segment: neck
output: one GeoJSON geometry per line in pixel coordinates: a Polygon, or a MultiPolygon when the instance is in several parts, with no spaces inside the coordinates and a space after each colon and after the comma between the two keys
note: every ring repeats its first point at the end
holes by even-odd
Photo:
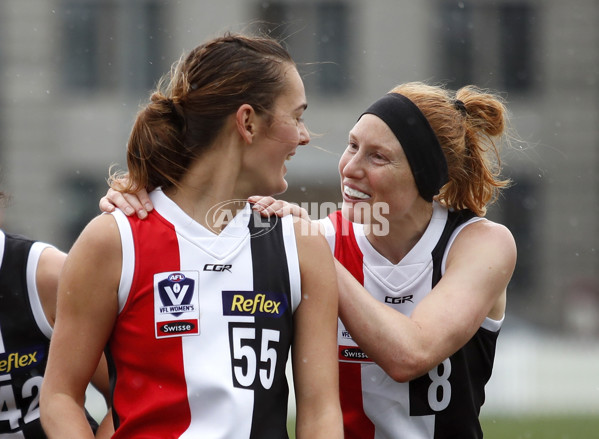
{"type": "Polygon", "coordinates": [[[398,218],[387,216],[388,224],[388,233],[378,233],[385,228],[380,227],[377,229],[372,226],[366,226],[365,230],[366,236],[372,246],[380,254],[392,263],[397,264],[406,256],[422,237],[426,230],[432,217],[433,207],[432,203],[425,202],[425,204],[412,208],[409,213],[398,218]]]}
{"type": "Polygon", "coordinates": [[[238,189],[238,183],[241,166],[241,158],[237,147],[233,144],[221,143],[206,151],[190,166],[181,179],[178,187],[171,187],[165,190],[165,194],[170,198],[190,217],[210,230],[217,232],[221,230],[224,226],[222,219],[225,214],[227,219],[233,217],[246,205],[246,200],[249,195],[238,189]]]}

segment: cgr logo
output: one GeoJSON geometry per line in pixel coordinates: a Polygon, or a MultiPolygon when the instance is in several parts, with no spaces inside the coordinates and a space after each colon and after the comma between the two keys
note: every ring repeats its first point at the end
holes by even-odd
{"type": "Polygon", "coordinates": [[[165,314],[170,313],[176,317],[180,316],[183,312],[195,311],[195,307],[191,302],[194,291],[194,280],[186,277],[183,273],[174,273],[158,283],[158,289],[161,302],[164,306],[160,308],[160,313],[165,314]]]}
{"type": "Polygon", "coordinates": [[[405,295],[407,296],[396,297],[386,296],[385,299],[385,303],[396,304],[402,304],[408,302],[414,303],[412,302],[413,295],[405,295]]]}
{"type": "Polygon", "coordinates": [[[227,271],[231,273],[232,264],[205,264],[203,271],[209,271],[220,272],[227,271]]]}

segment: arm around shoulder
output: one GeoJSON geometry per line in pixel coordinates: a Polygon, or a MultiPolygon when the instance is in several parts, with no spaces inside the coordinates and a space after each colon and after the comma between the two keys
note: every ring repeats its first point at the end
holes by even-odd
{"type": "Polygon", "coordinates": [[[332,254],[325,239],[320,233],[316,224],[309,226],[303,219],[295,223],[298,252],[300,264],[302,289],[302,299],[294,315],[295,333],[292,357],[297,408],[296,427],[297,438],[343,438],[342,418],[339,400],[338,367],[336,351],[338,291],[332,254]]]}
{"type": "Polygon", "coordinates": [[[514,269],[516,260],[516,247],[511,233],[503,226],[486,220],[482,220],[466,226],[454,241],[447,257],[446,270],[438,284],[417,305],[409,317],[373,298],[364,288],[341,264],[337,263],[339,285],[343,301],[340,305],[340,316],[346,327],[363,350],[393,379],[400,382],[407,382],[425,373],[461,348],[477,331],[486,317],[501,319],[505,310],[506,288],[514,269]]]}
{"type": "Polygon", "coordinates": [[[466,226],[456,238],[447,256],[445,273],[429,295],[416,307],[411,317],[420,329],[417,352],[424,365],[424,369],[441,361],[455,352],[471,339],[487,317],[497,320],[501,319],[505,312],[507,286],[513,273],[516,262],[516,245],[511,233],[505,226],[486,220],[482,220],[466,226]]]}

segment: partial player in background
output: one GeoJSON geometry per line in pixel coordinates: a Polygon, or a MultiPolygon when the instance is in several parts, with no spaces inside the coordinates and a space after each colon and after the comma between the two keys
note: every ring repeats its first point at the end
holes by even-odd
{"type": "MultiPolygon", "coordinates": [[[[46,366],[51,335],[56,313],[56,300],[58,279],[67,255],[51,245],[0,230],[0,437],[10,437],[31,439],[46,438],[40,420],[39,397],[46,366]]],[[[106,362],[102,360],[91,382],[108,401],[108,378],[106,362]]],[[[95,432],[99,426],[88,413],[87,419],[95,432]]],[[[4,194],[0,193],[0,202],[4,199],[4,194]]],[[[110,425],[102,426],[110,430],[110,425]]]]}

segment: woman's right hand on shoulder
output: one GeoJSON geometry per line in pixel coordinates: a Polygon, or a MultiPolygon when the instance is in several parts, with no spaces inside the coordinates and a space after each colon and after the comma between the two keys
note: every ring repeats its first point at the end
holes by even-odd
{"type": "MultiPolygon", "coordinates": [[[[108,190],[105,196],[100,199],[99,203],[99,207],[102,212],[111,213],[117,208],[121,209],[128,217],[136,213],[139,218],[142,219],[146,218],[149,212],[153,209],[153,205],[146,190],[142,189],[135,193],[125,193],[111,187],[108,190]]],[[[126,175],[118,181],[123,181],[121,187],[125,187],[126,179],[126,175]]]]}
{"type": "Polygon", "coordinates": [[[311,221],[308,212],[303,208],[296,204],[288,202],[283,200],[279,200],[269,196],[251,196],[247,200],[253,204],[253,210],[259,212],[262,216],[267,217],[274,215],[281,217],[285,216],[289,214],[307,221],[311,221]]]}

